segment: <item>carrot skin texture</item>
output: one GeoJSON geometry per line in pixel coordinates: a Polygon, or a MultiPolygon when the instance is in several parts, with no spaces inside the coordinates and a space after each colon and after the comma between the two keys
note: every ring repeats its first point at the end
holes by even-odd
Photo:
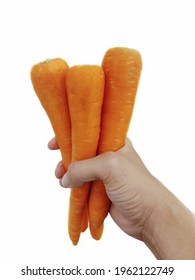
{"type": "Polygon", "coordinates": [[[65,79],[67,71],[69,67],[67,63],[63,59],[59,58],[54,59],[50,60],[34,65],[31,70],[31,79],[34,90],[37,96],[49,119],[55,134],[56,139],[61,152],[64,167],[67,171],[69,165],[71,161],[71,131],[69,111],[66,90],[66,84],[65,79]]]}
{"type": "MultiPolygon", "coordinates": [[[[142,67],[142,62],[140,54],[135,50],[127,48],[111,48],[106,52],[102,62],[102,67],[105,74],[105,89],[102,112],[101,127],[100,137],[98,147],[98,154],[99,154],[109,151],[115,151],[124,146],[132,115],[137,91],[142,67]]],[[[89,201],[89,219],[91,235],[94,239],[99,240],[101,237],[103,230],[103,223],[109,211],[110,205],[110,201],[106,193],[102,180],[95,180],[92,184],[89,201]]]]}
{"type": "Polygon", "coordinates": [[[81,232],[84,232],[88,227],[88,219],[89,221],[88,214],[88,203],[86,203],[85,207],[84,207],[82,215],[81,228],[81,232]]]}
{"type": "MultiPolygon", "coordinates": [[[[100,130],[101,112],[104,90],[104,73],[101,67],[96,65],[77,65],[69,68],[66,78],[66,84],[72,131],[72,162],[96,156],[100,130]]],[[[78,188],[72,188],[71,191],[69,205],[69,235],[74,246],[79,242],[80,233],[85,230],[88,225],[88,214],[86,209],[91,183],[87,182],[78,188]]]]}

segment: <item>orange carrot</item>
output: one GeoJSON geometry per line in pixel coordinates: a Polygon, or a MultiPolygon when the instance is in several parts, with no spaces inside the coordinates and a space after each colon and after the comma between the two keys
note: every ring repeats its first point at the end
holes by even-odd
{"type": "MultiPolygon", "coordinates": [[[[116,151],[124,145],[133,111],[135,99],[139,81],[142,65],[141,57],[138,51],[127,48],[118,48],[110,48],[106,53],[103,60],[102,65],[105,75],[105,89],[102,112],[101,127],[100,138],[98,148],[98,154],[109,151],[116,151]]],[[[102,234],[104,221],[109,211],[110,203],[109,199],[107,195],[102,181],[97,180],[92,183],[89,201],[89,219],[91,235],[95,239],[100,239],[102,234]]]]}
{"type": "MultiPolygon", "coordinates": [[[[101,67],[96,65],[78,65],[70,68],[67,73],[66,80],[66,84],[72,131],[72,161],[80,160],[96,156],[100,130],[101,112],[104,90],[104,73],[101,67]]],[[[77,244],[81,233],[88,225],[88,216],[86,208],[90,187],[90,183],[85,183],[79,188],[75,188],[71,189],[69,208],[69,236],[75,246],[77,244]]]]}
{"type": "Polygon", "coordinates": [[[71,161],[71,130],[69,113],[67,97],[66,92],[66,86],[65,79],[68,68],[68,64],[62,58],[56,58],[52,60],[47,60],[38,64],[34,65],[31,70],[31,80],[35,91],[44,109],[48,116],[54,131],[58,145],[60,149],[62,156],[63,164],[66,171],[71,161]]]}
{"type": "Polygon", "coordinates": [[[82,215],[81,228],[81,232],[84,232],[88,227],[88,203],[86,203],[85,207],[84,207],[82,215]]]}

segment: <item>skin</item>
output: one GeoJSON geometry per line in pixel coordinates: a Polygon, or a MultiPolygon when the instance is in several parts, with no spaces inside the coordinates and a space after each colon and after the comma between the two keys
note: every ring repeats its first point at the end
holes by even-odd
{"type": "MultiPolygon", "coordinates": [[[[55,174],[63,188],[67,188],[78,187],[85,182],[99,179],[103,180],[108,195],[111,201],[110,215],[117,225],[128,235],[144,242],[157,259],[165,260],[169,259],[182,260],[195,260],[195,217],[193,213],[171,192],[156,178],[150,173],[135,150],[131,142],[127,139],[125,146],[116,152],[108,152],[89,159],[71,163],[66,174],[61,161],[56,167],[55,174]]],[[[52,150],[59,149],[54,137],[48,144],[48,148],[52,150]]]]}

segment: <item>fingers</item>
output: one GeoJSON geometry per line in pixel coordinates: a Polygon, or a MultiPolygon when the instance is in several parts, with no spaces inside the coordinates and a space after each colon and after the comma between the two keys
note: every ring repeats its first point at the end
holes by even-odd
{"type": "Polygon", "coordinates": [[[55,176],[59,179],[60,179],[64,176],[65,172],[65,169],[63,165],[62,161],[60,161],[57,166],[55,170],[55,176]]]}
{"type": "MultiPolygon", "coordinates": [[[[83,185],[83,183],[88,182],[99,179],[105,183],[109,181],[111,177],[115,177],[116,173],[118,173],[119,165],[120,160],[119,160],[118,156],[126,157],[126,155],[128,148],[132,149],[132,143],[127,139],[126,143],[123,148],[122,148],[116,152],[108,152],[89,159],[79,161],[71,163],[66,173],[62,163],[63,162],[59,162],[56,168],[55,172],[55,176],[60,180],[59,182],[62,187],[69,188],[75,187],[83,185]]],[[[58,146],[55,137],[49,141],[48,146],[51,150],[58,148],[58,146]]]]}
{"type": "Polygon", "coordinates": [[[68,187],[72,187],[81,186],[83,183],[91,181],[98,179],[104,180],[104,179],[106,175],[105,168],[107,160],[107,157],[105,153],[104,155],[100,155],[89,159],[79,161],[71,163],[66,174],[65,174],[60,182],[62,186],[66,188],[68,187]]]}
{"type": "MultiPolygon", "coordinates": [[[[62,161],[60,161],[56,167],[55,172],[55,176],[59,179],[61,179],[65,173],[65,171],[62,161]]],[[[58,145],[55,137],[53,137],[48,143],[48,148],[51,150],[58,150],[59,148],[59,146],[58,145]]]]}
{"type": "Polygon", "coordinates": [[[127,152],[128,148],[132,147],[131,141],[127,139],[127,141],[123,148],[122,148],[116,152],[108,152],[89,159],[78,161],[71,164],[70,165],[67,172],[66,173],[62,178],[60,181],[61,186],[66,187],[64,188],[81,186],[83,183],[95,180],[100,179],[104,181],[104,183],[110,181],[110,178],[116,175],[119,165],[118,155],[126,156],[125,155],[127,152]]]}
{"type": "Polygon", "coordinates": [[[60,182],[62,186],[66,188],[71,187],[81,186],[84,182],[87,182],[92,181],[96,179],[96,175],[94,173],[94,169],[90,167],[90,165],[89,161],[91,161],[92,160],[88,160],[84,161],[72,163],[69,167],[68,170],[60,182]]]}
{"type": "Polygon", "coordinates": [[[48,143],[48,148],[51,150],[55,150],[59,149],[59,146],[58,145],[55,137],[53,137],[48,143]]]}

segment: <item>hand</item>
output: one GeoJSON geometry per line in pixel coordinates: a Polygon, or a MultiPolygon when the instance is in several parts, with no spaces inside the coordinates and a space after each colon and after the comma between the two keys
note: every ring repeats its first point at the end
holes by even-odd
{"type": "MultiPolygon", "coordinates": [[[[59,179],[61,179],[65,173],[65,169],[64,169],[62,161],[60,161],[57,166],[55,170],[55,176],[59,179]]],[[[48,148],[51,150],[58,150],[59,148],[58,144],[57,143],[56,139],[55,137],[51,139],[48,143],[48,148]]]]}
{"type": "MultiPolygon", "coordinates": [[[[110,152],[97,156],[93,158],[73,163],[69,167],[68,171],[66,174],[61,161],[57,166],[55,173],[56,176],[60,181],[61,186],[66,187],[74,187],[82,185],[85,182],[99,179],[103,180],[108,195],[112,203],[110,210],[110,214],[113,219],[122,230],[131,236],[140,240],[143,239],[142,234],[144,226],[154,207],[159,192],[154,192],[156,180],[149,172],[134,149],[131,142],[127,139],[125,146],[116,152],[110,152]]],[[[54,137],[49,143],[48,147],[53,150],[59,148],[54,137]]]]}
{"type": "MultiPolygon", "coordinates": [[[[194,214],[157,179],[150,173],[133,147],[128,138],[124,147],[115,152],[108,152],[89,159],[71,163],[66,174],[61,161],[56,167],[55,174],[60,181],[61,186],[68,188],[78,187],[88,181],[99,179],[103,180],[108,195],[111,201],[110,215],[116,223],[124,232],[133,237],[143,241],[158,259],[195,259],[195,219],[194,214]]],[[[54,137],[48,144],[49,149],[54,150],[59,148],[54,137]]]]}

